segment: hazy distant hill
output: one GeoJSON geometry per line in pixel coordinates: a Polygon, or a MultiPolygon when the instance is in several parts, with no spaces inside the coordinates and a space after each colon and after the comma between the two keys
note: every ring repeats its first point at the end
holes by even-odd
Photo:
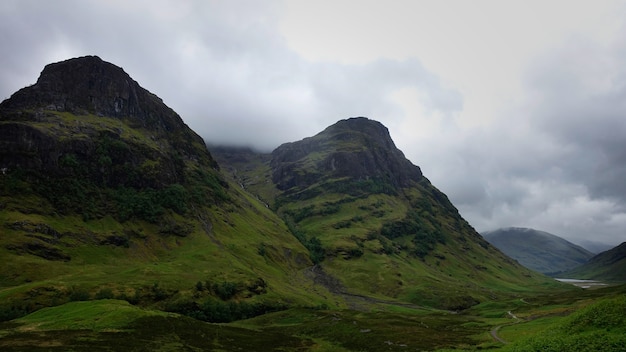
{"type": "Polygon", "coordinates": [[[605,281],[611,281],[626,282],[626,241],[618,246],[597,255],[592,258],[585,264],[562,274],[564,278],[589,279],[605,281]]]}
{"type": "Polygon", "coordinates": [[[594,255],[585,249],[555,235],[545,232],[527,228],[518,228],[512,227],[481,233],[487,240],[506,254],[528,268],[546,274],[553,274],[568,270],[583,264],[594,255]]]}

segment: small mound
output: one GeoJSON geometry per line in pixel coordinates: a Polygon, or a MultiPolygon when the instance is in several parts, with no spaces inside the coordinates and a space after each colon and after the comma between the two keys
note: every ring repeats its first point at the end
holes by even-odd
{"type": "Polygon", "coordinates": [[[41,330],[92,330],[96,331],[120,329],[140,318],[148,316],[172,316],[176,314],[146,310],[132,305],[125,301],[109,299],[104,300],[71,302],[55,307],[44,308],[23,317],[15,320],[18,323],[23,324],[19,329],[24,331],[41,330]]]}

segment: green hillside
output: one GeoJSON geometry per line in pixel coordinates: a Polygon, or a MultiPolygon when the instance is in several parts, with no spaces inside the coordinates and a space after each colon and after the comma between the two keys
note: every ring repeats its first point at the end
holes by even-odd
{"type": "Polygon", "coordinates": [[[46,66],[35,84],[22,89],[0,104],[0,293],[0,351],[177,351],[181,350],[254,351],[384,351],[499,348],[488,332],[508,318],[507,311],[522,307],[538,297],[578,297],[582,291],[521,267],[483,239],[459,214],[449,200],[397,149],[383,124],[364,118],[342,120],[313,137],[280,146],[270,155],[239,148],[214,148],[210,154],[203,140],[155,95],[142,88],[120,68],[91,55],[46,66]]]}
{"type": "Polygon", "coordinates": [[[562,351],[571,351],[590,352],[601,351],[614,352],[623,351],[626,347],[626,296],[622,295],[616,297],[602,299],[579,310],[567,317],[546,326],[531,337],[517,341],[503,350],[505,351],[527,352],[562,351]]]}
{"type": "Polygon", "coordinates": [[[566,272],[562,274],[563,277],[579,279],[589,279],[610,282],[626,282],[626,242],[614,248],[599,254],[590,259],[587,263],[570,271],[566,272]]]}
{"type": "MultiPolygon", "coordinates": [[[[227,174],[251,193],[266,201],[285,221],[294,235],[309,249],[312,259],[317,265],[315,272],[317,281],[325,283],[331,291],[351,297],[370,296],[385,299],[396,299],[417,304],[453,310],[466,308],[484,300],[511,295],[553,285],[552,281],[520,266],[488,243],[461,217],[445,195],[433,186],[417,167],[409,162],[393,143],[386,128],[379,123],[365,118],[354,118],[341,121],[316,135],[298,142],[284,144],[268,155],[260,155],[244,149],[213,148],[212,152],[227,174]],[[271,175],[272,180],[262,179],[271,175]]],[[[355,301],[351,307],[357,307],[363,302],[355,301]]]]}
{"type": "Polygon", "coordinates": [[[307,277],[304,272],[311,264],[307,250],[290,233],[282,220],[260,203],[225,180],[201,139],[183,123],[181,118],[153,95],[142,88],[119,68],[94,57],[85,57],[47,66],[36,84],[21,90],[0,105],[0,165],[4,166],[0,179],[0,254],[3,264],[0,268],[0,318],[7,319],[70,301],[98,298],[119,298],[139,305],[187,313],[197,306],[233,302],[249,310],[226,316],[211,315],[211,309],[201,309],[205,321],[228,321],[282,308],[286,305],[314,306],[332,302],[318,295],[327,291],[307,277]],[[95,87],[65,91],[67,86],[83,87],[94,79],[109,83],[95,87]],[[119,80],[133,84],[118,86],[119,80]],[[92,96],[86,100],[81,94],[92,96]]]}

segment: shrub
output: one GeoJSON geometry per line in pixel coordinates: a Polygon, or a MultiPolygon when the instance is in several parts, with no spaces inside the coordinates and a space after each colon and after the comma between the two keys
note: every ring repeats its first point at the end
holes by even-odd
{"type": "Polygon", "coordinates": [[[69,300],[72,301],[86,301],[90,299],[91,298],[89,293],[87,290],[80,288],[73,287],[70,291],[69,294],[69,300]]]}
{"type": "Polygon", "coordinates": [[[4,305],[0,307],[0,322],[12,320],[26,315],[30,313],[29,309],[25,307],[12,305],[4,305]]]}
{"type": "Polygon", "coordinates": [[[194,301],[187,301],[172,303],[165,310],[185,315],[201,320],[214,323],[226,323],[238,320],[246,319],[271,312],[286,309],[285,306],[278,304],[256,303],[249,303],[245,301],[237,302],[224,302],[209,297],[205,302],[198,303],[194,301]]]}
{"type": "Polygon", "coordinates": [[[203,283],[200,281],[198,281],[195,286],[196,290],[199,291],[203,291],[204,289],[203,283]]]}
{"type": "Polygon", "coordinates": [[[115,297],[112,290],[109,288],[102,288],[96,293],[95,298],[96,300],[105,299],[111,299],[115,297]]]}
{"type": "Polygon", "coordinates": [[[217,294],[220,299],[225,300],[227,300],[233,297],[237,292],[237,287],[238,285],[236,283],[232,282],[225,281],[218,284],[216,282],[213,286],[213,291],[217,294]]]}

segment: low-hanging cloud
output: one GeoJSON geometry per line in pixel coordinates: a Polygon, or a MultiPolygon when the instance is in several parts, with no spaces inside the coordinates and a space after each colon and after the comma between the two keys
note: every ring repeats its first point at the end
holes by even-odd
{"type": "Polygon", "coordinates": [[[306,137],[343,118],[357,115],[392,118],[399,108],[389,96],[395,91],[408,87],[421,91],[423,104],[432,110],[459,111],[463,100],[458,92],[442,87],[436,75],[425,69],[417,59],[401,60],[381,60],[361,65],[351,65],[329,62],[308,62],[289,49],[271,20],[280,14],[280,8],[270,3],[263,5],[254,1],[216,2],[192,2],[154,1],[137,3],[84,1],[78,2],[60,1],[71,6],[69,11],[60,11],[59,4],[26,2],[5,4],[1,28],[4,33],[16,33],[16,36],[4,36],[0,45],[12,48],[13,55],[0,57],[1,77],[11,77],[2,81],[1,92],[6,96],[24,85],[25,75],[32,84],[37,75],[33,72],[50,62],[81,55],[94,54],[123,67],[139,83],[159,96],[180,114],[189,125],[212,144],[244,144],[268,151],[282,143],[306,137]],[[16,71],[25,73],[15,77],[10,74],[16,71]],[[147,9],[139,16],[134,15],[140,10],[147,9]]]}

